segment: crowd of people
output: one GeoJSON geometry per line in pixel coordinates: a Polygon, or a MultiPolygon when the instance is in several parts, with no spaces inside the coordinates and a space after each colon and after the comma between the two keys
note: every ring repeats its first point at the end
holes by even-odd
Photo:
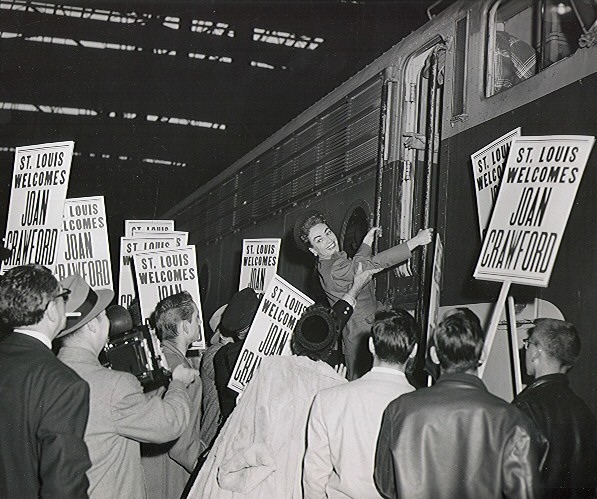
{"type": "Polygon", "coordinates": [[[432,229],[426,229],[404,244],[372,256],[373,228],[353,259],[339,250],[337,240],[321,213],[306,213],[295,225],[296,244],[317,255],[321,281],[330,306],[313,305],[301,316],[290,339],[292,355],[266,357],[240,397],[226,386],[259,305],[259,297],[249,288],[239,291],[215,312],[208,324],[214,333],[197,370],[186,355],[189,347],[198,337],[202,321],[194,299],[184,290],[161,300],[154,311],[155,327],[172,374],[168,386],[147,392],[134,374],[105,367],[98,358],[108,339],[110,323],[105,311],[115,295],[109,290],[94,290],[77,274],[58,282],[49,269],[35,264],[12,268],[0,277],[0,418],[0,498],[307,498],[408,498],[595,497],[597,481],[597,421],[588,407],[569,387],[567,374],[580,356],[580,336],[573,325],[563,320],[538,319],[525,340],[525,364],[532,381],[511,403],[491,394],[477,374],[485,337],[479,319],[469,308],[456,308],[445,314],[430,340],[428,355],[440,367],[440,378],[430,387],[414,389],[406,375],[422,343],[420,327],[408,310],[382,308],[376,303],[371,281],[374,274],[409,257],[414,249],[431,241],[432,229]],[[369,367],[358,362],[362,347],[369,355],[369,367]]]}

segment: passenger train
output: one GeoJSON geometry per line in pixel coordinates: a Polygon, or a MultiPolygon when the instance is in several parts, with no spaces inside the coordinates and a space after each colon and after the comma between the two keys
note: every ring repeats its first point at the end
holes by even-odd
{"type": "MultiPolygon", "coordinates": [[[[344,250],[352,255],[370,226],[379,225],[383,232],[377,243],[377,251],[411,238],[421,227],[435,227],[444,247],[439,312],[455,306],[470,305],[486,322],[498,297],[499,284],[472,278],[481,247],[470,155],[518,126],[524,135],[597,135],[597,0],[464,0],[455,2],[306,111],[163,216],[175,220],[178,229],[190,231],[189,243],[196,245],[204,311],[211,314],[237,290],[242,238],[283,238],[278,274],[316,300],[312,257],[300,253],[293,244],[291,230],[298,212],[309,206],[326,212],[344,250]]],[[[597,391],[593,384],[597,346],[597,200],[597,152],[591,152],[548,287],[513,286],[511,290],[521,330],[538,316],[564,317],[578,327],[584,345],[581,359],[570,375],[574,389],[597,413],[597,391]]],[[[376,276],[377,298],[388,306],[406,307],[426,325],[434,254],[431,245],[403,265],[376,276]]],[[[483,377],[490,389],[508,400],[514,396],[506,327],[501,325],[483,377]]],[[[527,335],[520,330],[519,342],[527,335]]]]}

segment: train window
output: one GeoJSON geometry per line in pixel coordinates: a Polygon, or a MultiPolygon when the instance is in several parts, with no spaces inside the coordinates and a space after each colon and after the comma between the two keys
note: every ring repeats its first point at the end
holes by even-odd
{"type": "Polygon", "coordinates": [[[510,88],[575,52],[579,45],[579,38],[589,30],[597,17],[597,0],[511,0],[498,1],[490,11],[487,80],[487,96],[491,96],[510,88]]]}
{"type": "Polygon", "coordinates": [[[362,206],[357,206],[352,211],[343,224],[341,235],[342,247],[349,257],[353,258],[369,228],[368,214],[362,206]]]}
{"type": "Polygon", "coordinates": [[[464,91],[465,87],[466,50],[467,37],[467,17],[457,20],[456,27],[456,34],[454,56],[454,80],[452,96],[452,116],[457,116],[465,113],[464,91]]]}

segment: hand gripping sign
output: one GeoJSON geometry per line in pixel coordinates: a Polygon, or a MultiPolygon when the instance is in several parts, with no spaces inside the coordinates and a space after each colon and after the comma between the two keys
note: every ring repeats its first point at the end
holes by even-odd
{"type": "Polygon", "coordinates": [[[229,382],[227,386],[233,390],[242,393],[264,356],[277,355],[287,355],[291,354],[289,342],[297,322],[305,310],[315,302],[302,293],[276,274],[272,279],[260,303],[254,319],[252,323],[229,382]]]}

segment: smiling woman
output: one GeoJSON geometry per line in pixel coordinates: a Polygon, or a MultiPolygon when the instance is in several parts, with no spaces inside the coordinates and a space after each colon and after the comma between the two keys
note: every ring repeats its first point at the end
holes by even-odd
{"type": "MultiPolygon", "coordinates": [[[[409,258],[416,247],[428,244],[432,239],[433,229],[424,229],[411,239],[372,256],[373,239],[380,228],[374,227],[368,231],[352,259],[345,252],[340,250],[336,234],[329,227],[325,216],[317,211],[311,210],[303,213],[296,220],[293,231],[295,242],[300,249],[310,252],[319,259],[317,267],[321,284],[331,305],[343,297],[352,284],[357,266],[361,263],[363,270],[375,268],[384,269],[400,264],[409,258]]],[[[346,360],[349,380],[356,379],[369,370],[372,359],[365,342],[378,307],[373,283],[369,283],[358,295],[352,316],[342,332],[342,347],[346,360]]]]}

